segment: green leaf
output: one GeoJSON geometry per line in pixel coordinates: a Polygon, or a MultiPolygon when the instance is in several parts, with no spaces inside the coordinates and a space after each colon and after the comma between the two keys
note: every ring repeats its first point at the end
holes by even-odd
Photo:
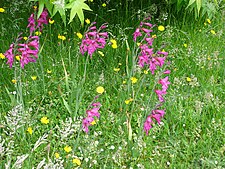
{"type": "Polygon", "coordinates": [[[54,16],[58,11],[64,23],[65,26],[66,24],[66,20],[65,7],[63,3],[62,5],[63,1],[62,2],[60,1],[57,1],[53,2],[54,6],[52,16],[54,16]]]}
{"type": "Polygon", "coordinates": [[[39,0],[39,5],[37,18],[39,18],[41,14],[42,13],[44,8],[45,0],[39,0]]]}
{"type": "Polygon", "coordinates": [[[199,13],[202,5],[202,0],[196,0],[197,8],[198,15],[199,17],[199,13]]]}
{"type": "Polygon", "coordinates": [[[187,8],[193,4],[196,0],[190,0],[188,5],[187,8]]]}
{"type": "Polygon", "coordinates": [[[82,25],[83,25],[84,21],[84,17],[83,10],[85,10],[92,11],[89,6],[85,3],[84,4],[84,0],[71,0],[70,3],[69,2],[66,6],[66,8],[71,9],[70,15],[70,19],[69,22],[70,24],[76,15],[77,13],[79,20],[80,20],[82,25]]]}

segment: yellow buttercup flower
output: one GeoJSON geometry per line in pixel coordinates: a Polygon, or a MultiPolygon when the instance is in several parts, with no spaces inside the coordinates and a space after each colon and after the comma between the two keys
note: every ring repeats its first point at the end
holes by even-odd
{"type": "Polygon", "coordinates": [[[60,156],[60,154],[56,152],[55,154],[54,154],[56,159],[58,159],[60,156]]]}
{"type": "Polygon", "coordinates": [[[209,31],[214,35],[217,33],[213,30],[209,31]]]}
{"type": "Polygon", "coordinates": [[[17,55],[15,56],[16,60],[20,61],[21,56],[17,55]]]}
{"type": "Polygon", "coordinates": [[[12,81],[12,83],[16,84],[17,82],[18,81],[14,79],[10,80],[12,81]]]}
{"type": "Polygon", "coordinates": [[[140,46],[142,44],[138,42],[137,45],[138,46],[140,46]]]}
{"type": "Polygon", "coordinates": [[[160,31],[164,31],[165,29],[165,27],[161,25],[159,26],[158,27],[159,32],[160,31]]]}
{"type": "Polygon", "coordinates": [[[81,163],[80,159],[76,158],[75,157],[72,161],[73,163],[79,166],[81,165],[81,163]]]}
{"type": "Polygon", "coordinates": [[[78,33],[75,34],[77,35],[79,39],[82,39],[83,35],[82,34],[78,32],[78,33]]]}
{"type": "Polygon", "coordinates": [[[96,88],[97,93],[101,94],[105,91],[103,87],[101,86],[100,86],[96,88]]]}
{"type": "Polygon", "coordinates": [[[66,145],[64,148],[64,151],[68,153],[72,151],[72,148],[71,147],[66,145]]]}
{"type": "Polygon", "coordinates": [[[49,19],[49,23],[52,24],[56,21],[49,19]]]}
{"type": "Polygon", "coordinates": [[[98,51],[98,53],[102,56],[104,56],[104,53],[102,51],[98,51]]]}
{"type": "Polygon", "coordinates": [[[114,71],[117,72],[121,69],[119,68],[114,68],[114,71]]]}
{"type": "Polygon", "coordinates": [[[47,73],[50,74],[52,73],[52,70],[47,69],[47,73]]]}
{"type": "Polygon", "coordinates": [[[124,81],[121,83],[126,84],[126,80],[122,80],[124,81]]]}
{"type": "Polygon", "coordinates": [[[5,59],[5,55],[1,53],[0,52],[0,57],[1,59],[5,59]]]}
{"type": "Polygon", "coordinates": [[[119,66],[123,65],[121,64],[123,63],[118,63],[119,66]]]}
{"type": "Polygon", "coordinates": [[[6,12],[5,11],[5,9],[4,8],[0,8],[0,13],[6,12]]]}
{"type": "Polygon", "coordinates": [[[34,82],[37,78],[37,76],[31,76],[31,78],[34,82]]]}
{"type": "Polygon", "coordinates": [[[106,3],[104,3],[103,2],[102,7],[106,7],[106,3]]]}
{"type": "Polygon", "coordinates": [[[187,44],[183,44],[184,47],[187,48],[187,44]]]}
{"type": "Polygon", "coordinates": [[[187,82],[191,82],[193,80],[189,77],[187,77],[186,80],[187,82]]]}
{"type": "Polygon", "coordinates": [[[128,104],[134,100],[131,98],[126,100],[125,99],[125,104],[128,104]]]}
{"type": "Polygon", "coordinates": [[[60,39],[64,41],[65,39],[66,41],[66,37],[62,35],[59,34],[58,37],[58,39],[60,39]]]}
{"type": "Polygon", "coordinates": [[[28,126],[27,131],[31,136],[33,132],[33,131],[31,127],[29,127],[28,126]]]}
{"type": "Polygon", "coordinates": [[[144,70],[144,74],[148,74],[148,70],[144,70]]]}
{"type": "Polygon", "coordinates": [[[90,24],[90,20],[88,18],[84,21],[88,24],[90,24]]]}
{"type": "Polygon", "coordinates": [[[152,38],[156,38],[158,37],[154,34],[153,36],[152,34],[152,38]]]}
{"type": "Polygon", "coordinates": [[[210,24],[211,24],[211,20],[210,19],[206,19],[206,21],[210,24]]]}
{"type": "Polygon", "coordinates": [[[33,7],[36,11],[37,7],[37,6],[33,6],[33,7]]]}
{"type": "Polygon", "coordinates": [[[112,44],[112,48],[116,49],[117,47],[117,41],[115,39],[111,39],[110,41],[112,44]]]}
{"type": "Polygon", "coordinates": [[[27,40],[29,38],[27,37],[23,37],[24,40],[27,40]]]}
{"type": "Polygon", "coordinates": [[[132,83],[133,84],[137,83],[138,79],[135,77],[131,77],[130,79],[132,83]]]}
{"type": "Polygon", "coordinates": [[[94,125],[96,124],[96,121],[94,120],[89,124],[94,125]]]}
{"type": "Polygon", "coordinates": [[[49,123],[49,119],[45,116],[41,118],[41,123],[44,124],[48,124],[49,123]]]}
{"type": "Polygon", "coordinates": [[[40,36],[42,33],[40,31],[36,31],[35,34],[36,36],[40,36]]]}

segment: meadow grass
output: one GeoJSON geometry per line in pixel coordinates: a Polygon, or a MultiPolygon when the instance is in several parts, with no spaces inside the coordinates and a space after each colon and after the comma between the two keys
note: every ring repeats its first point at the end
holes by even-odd
{"type": "MultiPolygon", "coordinates": [[[[208,23],[204,24],[184,23],[174,20],[157,23],[164,25],[166,29],[162,32],[156,30],[155,48],[160,48],[162,43],[166,44],[163,49],[169,53],[170,68],[171,72],[169,76],[170,84],[165,104],[166,112],[161,126],[156,125],[151,129],[147,137],[143,132],[143,119],[153,108],[156,101],[156,96],[149,98],[152,92],[155,79],[150,72],[146,74],[137,66],[134,49],[136,45],[132,42],[132,34],[140,20],[133,20],[125,24],[122,20],[115,23],[103,17],[104,8],[95,20],[105,21],[109,23],[110,37],[117,40],[118,48],[114,49],[109,45],[100,51],[105,55],[95,52],[92,59],[86,55],[82,56],[79,51],[80,39],[76,36],[77,32],[85,33],[88,25],[81,28],[75,24],[65,29],[57,19],[53,25],[47,25],[41,36],[41,48],[37,62],[26,65],[24,69],[20,69],[18,61],[11,70],[6,63],[6,59],[0,59],[1,68],[0,73],[1,80],[0,97],[0,168],[108,168],[221,168],[225,168],[225,120],[224,115],[225,85],[224,76],[225,36],[224,13],[220,13],[208,23]],[[96,95],[100,96],[96,100],[102,104],[100,110],[101,116],[94,126],[90,126],[88,135],[82,129],[82,120],[85,116],[86,111],[96,95]],[[97,86],[103,86],[106,91],[100,95],[96,92],[97,86]],[[138,79],[138,83],[132,84],[130,78],[134,76],[138,79]],[[41,123],[43,117],[50,119],[48,124],[41,123]],[[66,36],[66,40],[58,40],[58,34],[66,36]],[[125,100],[131,98],[135,99],[129,104],[125,104],[125,100]],[[32,134],[27,131],[28,127],[32,127],[32,134]],[[77,164],[77,159],[81,160],[81,166],[77,164]],[[11,83],[14,78],[17,83],[11,83]],[[37,76],[35,80],[30,77],[37,76]],[[71,147],[71,151],[65,148],[71,147]],[[214,35],[211,30],[215,31],[214,35]]],[[[16,22],[8,23],[9,13],[3,13],[1,26],[0,53],[4,53],[20,31],[26,32],[19,21],[17,27],[12,27],[16,22]]],[[[20,19],[25,20],[29,16],[25,16],[20,19]]],[[[155,18],[150,22],[157,21],[155,18]]]]}

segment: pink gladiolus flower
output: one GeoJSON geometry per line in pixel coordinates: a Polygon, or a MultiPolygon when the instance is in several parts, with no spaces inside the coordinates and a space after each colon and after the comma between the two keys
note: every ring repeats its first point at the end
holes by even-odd
{"type": "Polygon", "coordinates": [[[137,28],[133,34],[133,38],[135,42],[137,38],[137,37],[142,36],[142,33],[141,33],[139,28],[137,28]]]}
{"type": "Polygon", "coordinates": [[[151,116],[148,116],[145,122],[144,123],[144,130],[146,133],[147,136],[149,131],[152,127],[152,125],[151,125],[153,122],[151,118],[151,116]]]}
{"type": "Polygon", "coordinates": [[[99,118],[100,116],[99,111],[98,113],[99,108],[96,107],[90,110],[87,110],[86,112],[88,116],[93,117],[95,116],[99,118]]]}
{"type": "Polygon", "coordinates": [[[89,129],[88,128],[91,124],[92,121],[93,123],[94,119],[95,118],[91,117],[87,116],[89,117],[84,118],[82,122],[82,125],[85,132],[88,133],[89,129]]]}
{"type": "Polygon", "coordinates": [[[27,27],[30,28],[30,34],[32,34],[34,32],[35,28],[35,23],[34,14],[31,14],[28,20],[29,23],[27,27]]]}
{"type": "Polygon", "coordinates": [[[164,96],[166,93],[166,91],[159,90],[155,90],[155,92],[157,95],[160,102],[164,102],[163,94],[164,96]]]}
{"type": "Polygon", "coordinates": [[[170,70],[166,70],[165,69],[164,74],[170,74],[172,72],[170,70]]]}
{"type": "Polygon", "coordinates": [[[43,28],[43,24],[48,24],[48,17],[47,19],[48,15],[47,9],[44,9],[39,18],[37,21],[38,23],[37,28],[41,29],[40,30],[41,32],[43,28]]]}
{"type": "Polygon", "coordinates": [[[168,56],[168,52],[166,52],[158,51],[157,54],[161,55],[168,56]]]}
{"type": "Polygon", "coordinates": [[[161,83],[162,87],[162,91],[166,91],[168,89],[168,85],[171,83],[168,81],[168,77],[167,75],[164,79],[160,79],[159,82],[160,85],[161,83]]]}
{"type": "Polygon", "coordinates": [[[8,60],[6,64],[10,64],[9,65],[11,69],[14,61],[14,56],[13,52],[14,44],[11,44],[9,49],[4,53],[5,56],[8,60]]]}

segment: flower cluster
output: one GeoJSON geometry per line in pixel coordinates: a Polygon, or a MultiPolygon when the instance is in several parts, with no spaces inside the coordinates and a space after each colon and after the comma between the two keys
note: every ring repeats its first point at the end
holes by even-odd
{"type": "Polygon", "coordinates": [[[108,26],[105,24],[103,24],[97,31],[96,25],[95,27],[96,22],[93,22],[89,28],[88,27],[88,31],[84,34],[84,39],[83,39],[80,47],[80,51],[83,55],[86,51],[90,55],[91,59],[93,54],[97,49],[102,49],[104,48],[106,44],[106,40],[108,37],[108,33],[106,32],[100,32],[108,26]]]}
{"type": "MultiPolygon", "coordinates": [[[[153,26],[151,23],[145,22],[141,22],[139,27],[137,28],[133,34],[133,39],[136,43],[138,37],[142,37],[139,47],[140,50],[138,58],[138,65],[142,68],[146,65],[147,65],[152,74],[154,76],[156,69],[157,71],[157,67],[162,67],[165,63],[166,58],[168,55],[168,53],[164,51],[160,51],[154,52],[153,43],[155,37],[151,36],[153,26]]],[[[148,133],[154,123],[153,119],[155,119],[159,125],[165,113],[165,110],[162,110],[158,109],[162,104],[164,101],[163,94],[164,96],[167,92],[168,86],[170,83],[168,80],[168,76],[166,76],[166,77],[159,80],[158,83],[162,85],[162,90],[155,90],[156,95],[157,94],[160,104],[156,106],[156,108],[152,111],[150,115],[148,115],[146,120],[144,123],[144,130],[148,136],[148,133]]],[[[170,74],[170,70],[166,70],[163,74],[170,74]]],[[[149,21],[149,18],[145,19],[149,21]]]]}
{"type": "Polygon", "coordinates": [[[29,63],[30,62],[36,62],[37,57],[38,59],[39,47],[39,36],[33,36],[32,33],[37,29],[39,29],[41,32],[43,28],[43,24],[48,24],[47,18],[48,14],[46,9],[45,9],[40,16],[40,17],[37,21],[37,26],[34,25],[36,25],[35,23],[36,21],[34,17],[36,15],[32,14],[31,15],[28,20],[29,23],[27,27],[31,28],[30,29],[30,36],[28,37],[21,37],[21,35],[17,38],[16,42],[11,44],[9,49],[4,53],[4,56],[8,59],[7,62],[11,69],[14,62],[14,58],[19,58],[17,59],[18,61],[19,59],[21,68],[24,68],[24,65],[29,63]],[[26,41],[21,43],[20,42],[24,40],[26,41]]]}
{"type": "Polygon", "coordinates": [[[84,131],[85,131],[87,134],[89,130],[88,127],[94,124],[95,119],[93,118],[95,117],[99,118],[100,117],[100,113],[98,112],[101,106],[102,105],[98,102],[94,103],[93,103],[90,105],[94,107],[93,108],[89,110],[86,111],[87,117],[84,118],[82,123],[84,131]]]}

